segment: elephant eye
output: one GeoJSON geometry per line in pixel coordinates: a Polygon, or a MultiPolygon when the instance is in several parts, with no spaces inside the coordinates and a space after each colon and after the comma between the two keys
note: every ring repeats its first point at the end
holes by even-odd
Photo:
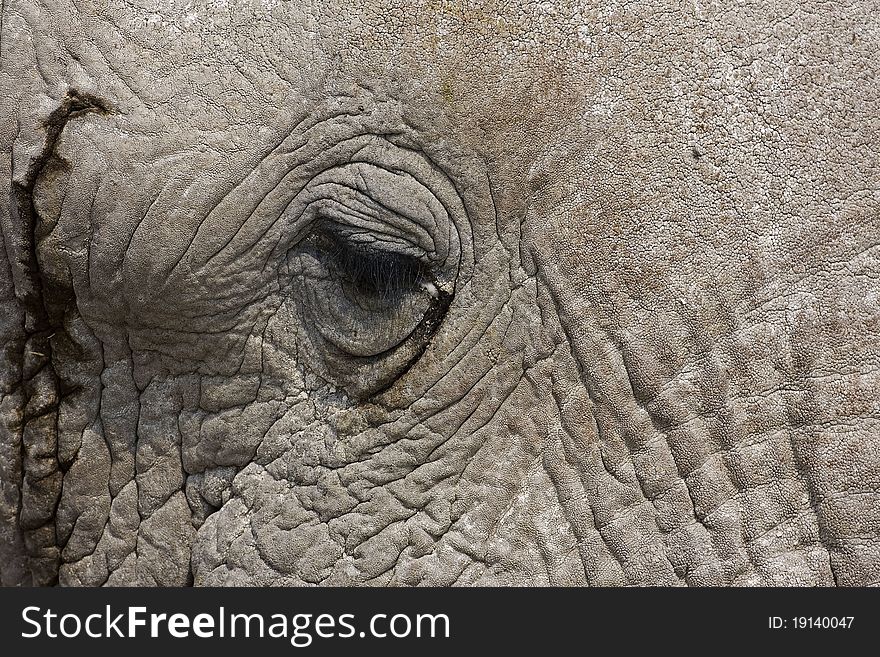
{"type": "Polygon", "coordinates": [[[329,223],[324,223],[301,241],[288,255],[290,271],[294,273],[292,288],[300,309],[302,337],[308,342],[299,349],[300,355],[311,361],[324,377],[344,387],[349,393],[361,398],[369,396],[388,386],[424,349],[450,302],[451,294],[443,291],[439,279],[443,270],[411,245],[371,233],[357,232],[329,223]]]}
{"type": "Polygon", "coordinates": [[[358,231],[326,221],[318,221],[318,226],[289,252],[287,258],[291,292],[298,308],[301,344],[297,353],[326,379],[342,387],[355,397],[366,398],[387,387],[419,357],[442,319],[452,299],[451,284],[444,280],[446,269],[410,243],[371,232],[358,231]]]}
{"type": "Polygon", "coordinates": [[[359,399],[368,398],[390,386],[420,358],[441,323],[452,300],[461,261],[461,243],[456,221],[448,210],[456,210],[457,197],[443,177],[403,151],[396,151],[395,167],[365,162],[351,162],[328,168],[314,178],[288,204],[283,221],[291,240],[285,243],[282,289],[288,290],[289,310],[295,314],[286,325],[294,329],[297,359],[322,378],[359,399]]]}
{"type": "MultiPolygon", "coordinates": [[[[325,220],[289,254],[292,271],[297,272],[294,290],[300,301],[305,330],[324,342],[323,349],[339,356],[376,360],[412,338],[429,315],[436,316],[449,300],[434,281],[439,273],[428,257],[411,244],[376,233],[353,230],[325,220]]],[[[349,369],[352,364],[343,364],[342,369],[349,369]]]]}

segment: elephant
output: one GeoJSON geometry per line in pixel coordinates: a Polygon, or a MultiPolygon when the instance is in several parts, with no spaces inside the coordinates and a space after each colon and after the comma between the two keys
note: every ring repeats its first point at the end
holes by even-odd
{"type": "Polygon", "coordinates": [[[4,0],[0,30],[2,275],[0,279],[0,581],[3,585],[134,586],[866,586],[880,583],[880,59],[880,14],[870,0],[682,2],[436,0],[291,2],[287,0],[4,0]]]}

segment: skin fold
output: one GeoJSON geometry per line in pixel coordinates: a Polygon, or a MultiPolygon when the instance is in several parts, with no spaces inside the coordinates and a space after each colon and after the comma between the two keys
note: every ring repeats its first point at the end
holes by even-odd
{"type": "Polygon", "coordinates": [[[880,27],[876,2],[590,2],[183,0],[3,0],[0,33],[0,304],[0,582],[4,585],[871,585],[880,583],[880,163],[880,27]]]}

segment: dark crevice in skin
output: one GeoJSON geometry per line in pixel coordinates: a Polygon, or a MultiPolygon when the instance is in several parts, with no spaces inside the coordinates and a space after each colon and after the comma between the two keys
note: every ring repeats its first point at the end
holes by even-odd
{"type": "Polygon", "coordinates": [[[838,576],[835,570],[832,558],[831,557],[831,553],[826,544],[826,551],[828,555],[829,568],[835,587],[841,586],[838,579],[838,576]]]}
{"type": "MultiPolygon", "coordinates": [[[[70,120],[87,113],[109,114],[111,110],[106,102],[94,96],[70,90],[60,105],[49,116],[44,125],[45,133],[44,145],[40,154],[31,160],[23,183],[13,180],[11,196],[11,208],[19,220],[24,222],[23,234],[28,240],[24,266],[24,277],[28,284],[28,290],[17,290],[18,296],[32,317],[32,322],[42,329],[49,325],[49,309],[45,301],[47,290],[37,258],[37,243],[38,213],[34,204],[33,193],[38,177],[46,165],[56,156],[55,149],[62,132],[70,120]]],[[[33,328],[29,333],[34,334],[33,328]]]]}
{"type": "MultiPolygon", "coordinates": [[[[68,121],[84,114],[93,112],[106,114],[111,111],[108,104],[99,98],[71,89],[58,107],[49,115],[44,124],[45,136],[41,152],[30,161],[23,183],[13,180],[10,196],[10,209],[14,218],[22,227],[22,235],[26,245],[21,264],[23,284],[18,285],[16,293],[25,311],[25,340],[22,355],[22,381],[25,403],[22,421],[21,457],[23,466],[21,486],[24,493],[24,480],[30,481],[27,470],[28,459],[26,439],[29,424],[53,413],[55,460],[55,471],[42,478],[43,481],[62,472],[57,453],[58,409],[62,396],[70,394],[77,387],[64,384],[53,363],[51,339],[61,330],[65,310],[75,305],[75,299],[71,290],[50,290],[39,266],[37,251],[39,219],[33,196],[34,188],[41,172],[56,156],[55,150],[59,139],[68,121]],[[48,372],[51,388],[49,392],[35,388],[35,381],[43,371],[48,372]],[[40,406],[36,411],[27,409],[39,394],[49,395],[51,402],[40,406]]],[[[26,540],[25,544],[28,551],[33,584],[53,585],[57,583],[60,560],[60,546],[56,545],[51,558],[40,554],[40,546],[26,540]]],[[[61,496],[61,486],[59,482],[50,519],[44,525],[24,529],[21,518],[26,504],[24,497],[18,509],[18,525],[34,538],[39,530],[53,524],[61,496]]],[[[42,481],[34,479],[36,485],[42,481]]]]}

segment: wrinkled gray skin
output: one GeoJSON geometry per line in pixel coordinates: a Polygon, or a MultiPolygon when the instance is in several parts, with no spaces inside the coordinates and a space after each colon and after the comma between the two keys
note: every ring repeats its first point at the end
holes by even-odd
{"type": "Polygon", "coordinates": [[[0,578],[3,584],[268,584],[863,585],[880,583],[880,159],[880,12],[875,2],[500,3],[417,0],[307,3],[279,0],[4,0],[2,17],[0,325],[0,578]]]}

